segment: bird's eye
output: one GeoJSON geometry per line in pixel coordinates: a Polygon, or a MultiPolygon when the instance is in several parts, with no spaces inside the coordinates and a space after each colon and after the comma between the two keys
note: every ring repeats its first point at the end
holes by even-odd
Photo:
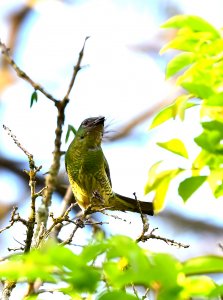
{"type": "Polygon", "coordinates": [[[84,139],[84,135],[81,135],[80,138],[81,140],[84,139]]]}

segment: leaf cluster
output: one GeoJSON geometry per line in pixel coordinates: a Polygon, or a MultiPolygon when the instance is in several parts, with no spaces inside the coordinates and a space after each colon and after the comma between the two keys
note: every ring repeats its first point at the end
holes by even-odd
{"type": "MultiPolygon", "coordinates": [[[[167,64],[166,73],[167,78],[174,76],[176,77],[176,84],[182,87],[184,92],[170,105],[166,107],[157,114],[153,120],[151,125],[151,129],[169,120],[179,118],[182,122],[185,118],[185,113],[190,107],[198,106],[200,110],[200,121],[202,133],[194,139],[195,144],[200,147],[200,152],[196,158],[191,163],[191,176],[183,180],[179,185],[178,192],[185,202],[204,182],[208,183],[215,197],[223,196],[223,174],[222,170],[223,160],[223,55],[223,40],[222,33],[202,18],[196,16],[186,15],[179,15],[173,17],[163,24],[162,28],[172,28],[176,30],[176,35],[169,43],[162,48],[161,53],[163,53],[170,49],[177,50],[177,53],[171,61],[167,64]],[[204,177],[204,170],[207,170],[204,177]]],[[[166,194],[170,183],[178,174],[189,170],[175,169],[161,172],[157,172],[154,177],[153,169],[158,165],[154,165],[149,173],[149,178],[145,188],[145,194],[155,190],[155,207],[157,212],[163,207],[166,194]],[[149,183],[153,175],[153,184],[149,183]],[[168,179],[164,178],[168,175],[168,179]]],[[[190,161],[190,159],[187,149],[182,140],[174,138],[170,140],[162,143],[156,143],[161,147],[190,161]]]]}
{"type": "MultiPolygon", "coordinates": [[[[169,254],[159,253],[152,253],[141,248],[131,239],[125,236],[116,236],[103,240],[99,238],[95,241],[85,246],[79,254],[75,254],[69,249],[63,246],[49,242],[42,249],[34,250],[27,254],[17,255],[0,264],[0,278],[29,282],[33,282],[38,278],[46,283],[50,283],[55,285],[57,291],[70,296],[74,299],[82,299],[83,295],[89,295],[96,294],[98,300],[122,299],[133,300],[149,291],[149,295],[156,295],[156,299],[163,300],[172,300],[176,299],[181,300],[199,297],[203,299],[223,295],[223,286],[215,283],[207,273],[214,273],[221,274],[223,271],[223,261],[222,257],[214,256],[204,256],[190,259],[182,263],[169,254]],[[59,288],[57,283],[64,283],[65,287],[59,288]],[[131,289],[134,285],[134,294],[131,289]]],[[[35,299],[38,295],[30,295],[30,299],[35,299]]]]}

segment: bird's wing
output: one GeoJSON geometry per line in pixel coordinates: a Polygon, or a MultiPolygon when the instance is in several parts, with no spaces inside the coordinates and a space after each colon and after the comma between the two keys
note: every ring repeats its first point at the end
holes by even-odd
{"type": "Polygon", "coordinates": [[[108,163],[106,158],[105,157],[104,155],[104,166],[106,174],[109,180],[111,186],[112,186],[110,174],[110,171],[108,163]]]}

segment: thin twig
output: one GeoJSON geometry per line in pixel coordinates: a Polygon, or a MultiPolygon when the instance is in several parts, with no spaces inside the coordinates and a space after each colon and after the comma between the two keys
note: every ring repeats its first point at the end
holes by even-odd
{"type": "Polygon", "coordinates": [[[88,35],[85,39],[83,46],[79,54],[78,60],[75,66],[74,65],[74,69],[72,77],[66,94],[63,99],[63,101],[64,101],[69,98],[70,93],[72,89],[78,72],[81,68],[81,62],[83,58],[85,46],[87,39],[89,39],[89,37],[88,35]]]}
{"type": "Polygon", "coordinates": [[[62,130],[65,118],[65,109],[69,101],[68,97],[73,86],[78,72],[81,68],[81,63],[83,58],[85,46],[87,37],[84,42],[83,46],[79,54],[76,66],[74,67],[74,71],[72,77],[68,90],[62,101],[57,102],[56,105],[58,111],[57,118],[57,127],[55,131],[54,151],[53,160],[48,174],[46,178],[46,185],[49,188],[45,191],[42,203],[42,206],[40,210],[40,216],[42,216],[39,221],[40,225],[43,221],[45,225],[48,217],[48,209],[51,203],[52,194],[56,188],[57,181],[57,177],[59,170],[60,166],[61,150],[61,146],[62,130]]]}
{"type": "Polygon", "coordinates": [[[32,156],[21,144],[18,140],[16,136],[12,133],[11,129],[10,129],[6,126],[3,123],[3,129],[6,130],[6,131],[8,134],[12,139],[17,146],[18,147],[21,149],[28,158],[32,157],[32,156]]]}
{"type": "Polygon", "coordinates": [[[131,286],[132,285],[133,292],[137,299],[140,299],[136,288],[134,284],[132,282],[131,286]]]}
{"type": "Polygon", "coordinates": [[[222,252],[223,250],[223,244],[221,243],[218,244],[218,245],[221,250],[222,252]]]}
{"type": "Polygon", "coordinates": [[[84,226],[84,225],[83,221],[79,222],[79,223],[77,222],[71,234],[70,235],[66,240],[61,243],[61,245],[67,245],[71,244],[73,239],[74,235],[79,228],[83,228],[84,226]]]}
{"type": "Polygon", "coordinates": [[[138,208],[140,213],[141,219],[143,225],[142,232],[139,238],[137,239],[140,240],[146,233],[146,231],[147,233],[149,229],[149,225],[148,221],[147,216],[143,214],[141,208],[139,200],[138,200],[135,191],[133,194],[135,198],[135,199],[137,202],[138,208]]]}
{"type": "Polygon", "coordinates": [[[69,216],[68,216],[74,205],[75,204],[71,204],[68,208],[64,213],[64,214],[57,218],[54,218],[53,213],[50,214],[50,218],[51,217],[53,222],[49,229],[46,230],[44,236],[44,238],[48,237],[49,235],[55,227],[57,225],[69,220],[69,216]]]}
{"type": "Polygon", "coordinates": [[[144,295],[142,296],[142,300],[145,300],[147,297],[150,290],[150,288],[147,288],[144,295]]]}
{"type": "Polygon", "coordinates": [[[26,150],[18,140],[17,138],[12,132],[9,128],[4,125],[3,126],[3,127],[7,132],[13,140],[16,145],[22,150],[27,157],[29,162],[29,170],[24,170],[25,172],[29,177],[29,181],[31,201],[30,212],[29,216],[27,221],[23,220],[25,224],[27,227],[27,231],[25,244],[24,251],[25,253],[29,251],[31,247],[33,237],[34,233],[34,229],[36,218],[36,198],[43,194],[43,193],[46,189],[46,187],[45,187],[41,190],[38,192],[36,192],[36,176],[37,172],[39,172],[42,167],[41,166],[37,167],[34,162],[33,155],[26,150]]]}
{"type": "Polygon", "coordinates": [[[10,49],[7,48],[5,44],[0,41],[0,45],[1,51],[4,57],[7,61],[12,67],[20,78],[24,79],[26,81],[36,90],[38,90],[43,94],[50,100],[54,102],[55,104],[59,101],[56,99],[49,93],[40,85],[33,81],[24,71],[20,69],[13,59],[10,54],[10,49]]]}
{"type": "MultiPolygon", "coordinates": [[[[72,200],[73,196],[72,190],[70,185],[69,185],[66,191],[64,198],[63,198],[61,206],[62,206],[61,211],[61,215],[63,215],[66,211],[70,205],[72,200]]],[[[53,233],[54,237],[57,238],[63,226],[63,225],[62,221],[61,223],[57,224],[54,229],[52,233],[53,233]]]]}
{"type": "Polygon", "coordinates": [[[185,248],[189,248],[189,246],[190,245],[184,244],[180,242],[175,241],[175,240],[164,237],[158,236],[160,235],[156,235],[155,236],[154,231],[158,229],[159,228],[154,228],[149,234],[141,236],[135,241],[140,242],[140,241],[144,242],[150,239],[154,239],[161,240],[163,241],[169,245],[185,248]]]}
{"type": "MultiPolygon", "coordinates": [[[[9,128],[3,125],[3,127],[7,132],[10,136],[14,142],[23,152],[27,156],[29,163],[29,171],[25,170],[26,173],[29,177],[29,181],[31,201],[30,210],[29,216],[27,220],[22,219],[17,212],[17,208],[13,209],[9,225],[3,230],[7,229],[13,226],[15,222],[22,222],[27,228],[26,236],[25,245],[19,248],[13,249],[9,249],[7,250],[12,251],[22,250],[26,253],[29,252],[33,241],[35,221],[36,221],[36,198],[42,194],[45,188],[36,193],[36,174],[40,171],[41,167],[36,167],[33,157],[33,155],[28,152],[22,145],[15,136],[9,128]]],[[[16,281],[5,281],[3,292],[3,299],[9,299],[13,288],[16,286],[16,281]]]]}
{"type": "Polygon", "coordinates": [[[0,262],[2,262],[9,259],[14,256],[16,255],[20,255],[24,253],[22,252],[19,252],[15,253],[9,254],[3,257],[0,257],[0,262]]]}
{"type": "Polygon", "coordinates": [[[18,207],[13,207],[13,209],[11,213],[11,217],[9,223],[10,224],[4,227],[5,228],[0,229],[0,234],[4,231],[10,228],[14,225],[14,223],[18,221],[19,216],[17,211],[18,207]]]}

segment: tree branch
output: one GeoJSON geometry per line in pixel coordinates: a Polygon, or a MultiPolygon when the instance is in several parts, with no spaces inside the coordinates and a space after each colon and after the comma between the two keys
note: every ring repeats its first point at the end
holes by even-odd
{"type": "Polygon", "coordinates": [[[10,51],[6,46],[5,44],[0,41],[0,45],[1,51],[3,55],[6,60],[12,67],[20,78],[24,79],[26,81],[36,90],[38,90],[43,94],[50,100],[54,102],[55,104],[60,101],[56,99],[49,93],[39,84],[38,84],[31,79],[25,72],[21,70],[15,62],[10,55],[9,51],[10,51]]]}
{"type": "MultiPolygon", "coordinates": [[[[40,192],[36,192],[36,174],[40,171],[41,167],[36,167],[33,157],[33,155],[28,152],[22,145],[15,136],[9,128],[3,125],[3,127],[7,132],[14,142],[24,153],[27,157],[29,162],[29,171],[25,170],[26,174],[28,174],[29,178],[30,193],[31,199],[30,211],[29,215],[28,220],[22,219],[17,212],[17,208],[16,207],[13,209],[10,221],[10,224],[0,231],[0,233],[5,230],[13,226],[15,222],[21,221],[27,228],[25,244],[23,249],[25,253],[29,252],[33,241],[34,232],[34,228],[36,220],[36,198],[41,195],[44,190],[43,188],[40,192]]],[[[7,280],[4,285],[3,294],[3,299],[7,299],[10,297],[12,289],[16,286],[16,281],[12,280],[7,280]]]]}
{"type": "Polygon", "coordinates": [[[57,183],[57,177],[59,170],[60,166],[61,150],[61,146],[62,128],[64,123],[65,117],[65,109],[69,101],[68,97],[73,86],[78,72],[81,68],[81,63],[83,58],[87,37],[84,42],[83,46],[79,54],[78,60],[73,72],[72,78],[67,92],[62,101],[57,102],[55,103],[58,111],[57,118],[57,126],[55,132],[54,150],[53,161],[48,174],[46,178],[46,185],[48,188],[44,193],[43,197],[42,204],[38,211],[39,220],[38,222],[38,226],[41,226],[42,221],[45,225],[48,217],[48,209],[51,203],[52,194],[55,190],[57,183]]]}

